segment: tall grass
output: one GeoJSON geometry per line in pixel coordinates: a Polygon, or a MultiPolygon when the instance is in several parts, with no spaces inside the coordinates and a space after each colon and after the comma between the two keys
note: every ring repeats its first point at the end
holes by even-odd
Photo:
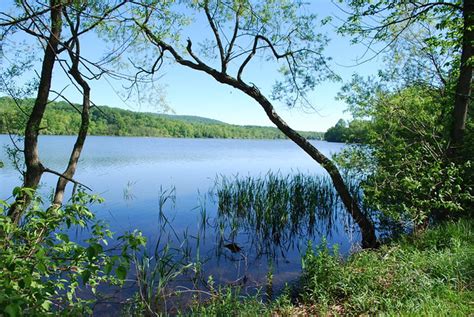
{"type": "Polygon", "coordinates": [[[193,252],[199,253],[199,241],[193,246],[188,231],[177,233],[173,227],[173,219],[169,215],[169,211],[174,209],[176,201],[175,188],[160,188],[158,210],[158,220],[157,235],[153,244],[133,254],[133,262],[136,274],[135,278],[137,289],[136,296],[130,300],[125,310],[128,315],[139,316],[158,316],[167,314],[179,295],[176,285],[179,280],[193,281],[200,265],[197,261],[200,259],[194,257],[193,252]],[[194,272],[193,277],[188,276],[190,272],[194,272]]]}
{"type": "Polygon", "coordinates": [[[341,223],[350,224],[351,220],[343,210],[344,206],[333,186],[332,182],[328,177],[307,175],[299,173],[284,176],[279,173],[270,172],[262,177],[234,177],[230,178],[222,176],[216,180],[216,194],[218,205],[218,211],[217,222],[221,232],[226,234],[226,240],[234,241],[239,231],[248,231],[255,246],[261,253],[272,253],[274,247],[287,248],[295,242],[297,237],[304,237],[327,236],[336,231],[341,223]]]}
{"type": "Polygon", "coordinates": [[[474,312],[474,251],[473,220],[462,220],[457,222],[447,223],[427,231],[420,236],[405,236],[384,246],[376,252],[362,252],[352,255],[347,261],[343,262],[337,252],[331,251],[323,244],[315,250],[310,247],[304,257],[305,266],[302,278],[303,284],[302,299],[306,304],[317,308],[320,314],[331,315],[337,313],[347,315],[377,315],[381,314],[394,315],[455,316],[469,316],[474,312]]]}
{"type": "Polygon", "coordinates": [[[204,304],[197,302],[188,315],[197,316],[373,316],[471,316],[474,312],[474,237],[473,232],[474,224],[471,218],[455,222],[446,223],[417,236],[404,236],[376,250],[368,250],[353,254],[344,261],[336,249],[329,249],[324,241],[314,249],[310,244],[303,259],[304,266],[298,297],[292,299],[285,293],[271,302],[266,303],[257,296],[242,298],[238,292],[225,289],[204,304]]]}

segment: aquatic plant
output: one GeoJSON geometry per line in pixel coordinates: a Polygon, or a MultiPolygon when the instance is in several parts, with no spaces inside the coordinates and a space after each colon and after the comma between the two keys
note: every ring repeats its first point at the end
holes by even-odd
{"type": "MultiPolygon", "coordinates": [[[[344,207],[329,177],[298,173],[284,176],[279,173],[269,172],[262,177],[242,177],[236,176],[232,178],[221,176],[216,180],[215,192],[218,205],[217,227],[221,228],[221,244],[225,241],[233,241],[241,230],[249,232],[256,248],[260,253],[275,254],[275,248],[288,248],[294,243],[295,237],[303,237],[326,236],[337,230],[340,224],[350,224],[350,219],[344,211],[344,207]]],[[[352,185],[352,191],[358,195],[358,186],[352,185]]]]}
{"type": "Polygon", "coordinates": [[[195,238],[196,245],[191,245],[191,238],[186,230],[179,234],[173,227],[173,219],[169,214],[169,210],[174,210],[176,201],[176,191],[174,187],[166,188],[160,187],[158,203],[158,218],[156,236],[152,245],[144,246],[133,253],[132,262],[135,269],[134,279],[136,283],[136,295],[128,301],[124,308],[125,314],[136,316],[157,316],[161,314],[167,314],[169,310],[169,302],[173,302],[170,298],[176,299],[181,293],[176,287],[176,280],[192,283],[200,273],[199,242],[199,235],[195,238]],[[185,276],[191,271],[191,276],[185,276]]]}
{"type": "Polygon", "coordinates": [[[376,250],[358,252],[343,261],[337,250],[328,246],[326,242],[314,246],[310,243],[303,259],[304,267],[301,282],[301,289],[297,290],[296,297],[292,297],[288,289],[272,301],[267,303],[262,300],[261,296],[245,296],[237,289],[222,288],[206,302],[195,302],[186,316],[342,316],[381,315],[396,316],[400,315],[445,316],[467,316],[472,314],[472,300],[474,296],[472,281],[473,258],[472,254],[473,234],[473,223],[470,218],[461,221],[445,223],[438,227],[429,229],[420,236],[404,236],[376,250]]]}

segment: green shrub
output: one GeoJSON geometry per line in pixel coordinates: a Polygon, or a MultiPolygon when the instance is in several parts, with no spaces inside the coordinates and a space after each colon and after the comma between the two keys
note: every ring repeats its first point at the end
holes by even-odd
{"type": "Polygon", "coordinates": [[[341,259],[336,245],[331,251],[328,247],[326,240],[323,240],[319,246],[314,251],[311,242],[308,245],[307,251],[302,259],[302,265],[303,273],[301,278],[303,282],[303,297],[305,301],[311,301],[326,304],[334,297],[342,296],[344,294],[338,294],[341,290],[338,284],[342,272],[341,259]]]}
{"type": "MultiPolygon", "coordinates": [[[[146,242],[140,233],[127,234],[118,238],[122,243],[121,249],[115,249],[116,255],[109,255],[106,249],[112,234],[103,222],[95,220],[94,215],[87,206],[94,203],[99,203],[103,200],[96,196],[87,194],[81,191],[75,195],[68,204],[61,208],[41,209],[42,201],[33,194],[33,190],[16,188],[13,194],[18,195],[28,194],[32,200],[30,207],[25,211],[20,225],[15,225],[5,213],[0,216],[0,308],[0,313],[9,316],[58,314],[73,315],[91,314],[90,304],[94,301],[81,298],[80,294],[85,288],[95,294],[99,285],[104,283],[119,284],[125,279],[130,263],[129,251],[138,248],[146,242]],[[86,231],[87,238],[80,242],[74,242],[70,236],[72,229],[86,231]]],[[[6,211],[9,206],[6,202],[1,201],[6,211]]]]}
{"type": "MultiPolygon", "coordinates": [[[[370,91],[370,99],[363,93],[346,89],[343,98],[350,103],[350,110],[356,119],[365,119],[366,137],[363,145],[354,145],[337,155],[338,163],[362,178],[365,202],[371,209],[379,211],[404,227],[411,225],[422,230],[427,224],[464,216],[471,213],[472,203],[474,201],[472,181],[472,150],[468,151],[472,147],[467,142],[465,151],[460,151],[456,159],[450,156],[451,148],[451,122],[447,116],[452,110],[452,100],[432,88],[416,84],[392,91],[386,88],[376,86],[359,78],[353,84],[364,92],[370,91]]],[[[472,139],[473,131],[468,119],[466,134],[466,142],[472,139]]]]}

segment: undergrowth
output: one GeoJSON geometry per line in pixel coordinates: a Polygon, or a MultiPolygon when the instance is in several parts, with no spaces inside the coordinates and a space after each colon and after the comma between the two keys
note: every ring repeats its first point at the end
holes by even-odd
{"type": "Polygon", "coordinates": [[[417,236],[405,236],[383,246],[378,250],[367,250],[356,253],[343,260],[336,248],[329,248],[325,242],[315,248],[309,245],[303,260],[303,271],[298,298],[290,299],[287,291],[273,302],[265,303],[257,297],[241,299],[238,292],[224,290],[205,303],[197,304],[192,308],[191,315],[210,316],[262,316],[341,315],[381,315],[469,316],[474,313],[473,275],[474,271],[474,241],[472,219],[442,224],[417,236]]]}

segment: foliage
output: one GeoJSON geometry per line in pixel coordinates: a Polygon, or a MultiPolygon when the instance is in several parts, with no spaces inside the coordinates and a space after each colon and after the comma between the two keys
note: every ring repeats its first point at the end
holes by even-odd
{"type": "MultiPolygon", "coordinates": [[[[338,156],[339,163],[349,169],[361,171],[362,164],[365,178],[363,185],[366,202],[372,207],[404,225],[409,224],[419,225],[435,220],[470,212],[470,204],[473,198],[473,190],[470,175],[472,154],[464,153],[464,159],[457,162],[451,161],[447,155],[450,142],[449,134],[451,121],[446,117],[450,107],[450,99],[436,90],[423,85],[414,85],[392,92],[373,83],[361,81],[359,77],[355,77],[353,82],[347,86],[341,96],[352,105],[350,109],[356,118],[366,118],[366,137],[364,145],[352,147],[338,156]],[[365,97],[370,92],[370,99],[365,97]]],[[[472,135],[473,131],[469,127],[466,136],[472,135]]]]}
{"type": "Polygon", "coordinates": [[[347,123],[342,119],[340,119],[335,126],[328,129],[324,135],[324,140],[330,142],[360,143],[365,143],[367,139],[368,128],[367,126],[369,123],[365,120],[359,120],[355,119],[347,123]]]}
{"type": "MultiPolygon", "coordinates": [[[[338,0],[346,5],[348,17],[338,31],[352,36],[354,42],[365,42],[373,56],[381,55],[385,63],[384,69],[379,71],[378,75],[367,79],[354,75],[352,82],[344,87],[340,97],[349,104],[349,109],[355,120],[364,120],[366,132],[363,146],[356,146],[339,156],[339,163],[352,171],[365,170],[364,192],[367,203],[397,221],[405,229],[408,223],[418,229],[427,225],[431,222],[472,213],[473,187],[472,112],[468,112],[472,72],[468,59],[472,56],[469,29],[472,6],[462,1],[392,1],[380,0],[368,2],[354,0],[338,0]],[[468,113],[467,118],[458,113],[468,113]]],[[[363,56],[368,60],[372,56],[363,56]]]]}
{"type": "Polygon", "coordinates": [[[303,290],[302,294],[305,301],[313,301],[325,305],[327,305],[331,298],[330,299],[329,293],[333,296],[339,296],[335,293],[337,292],[339,279],[338,277],[342,270],[341,259],[338,252],[337,245],[335,245],[333,251],[328,248],[326,240],[323,240],[316,250],[313,249],[311,241],[308,243],[308,247],[306,252],[302,259],[302,266],[303,272],[301,279],[303,282],[303,290]]]}
{"type": "Polygon", "coordinates": [[[462,316],[469,315],[474,295],[472,287],[474,265],[472,247],[474,241],[472,220],[463,220],[455,222],[449,222],[428,231],[417,237],[406,236],[382,247],[379,251],[364,251],[352,255],[343,263],[336,251],[330,251],[324,243],[315,252],[310,244],[304,257],[303,290],[302,299],[308,305],[315,305],[320,314],[369,315],[385,314],[390,315],[439,315],[462,316]]]}
{"type": "MultiPolygon", "coordinates": [[[[337,0],[340,4],[344,3],[347,7],[348,16],[345,22],[339,29],[340,33],[354,35],[353,42],[364,42],[378,53],[375,43],[383,43],[382,48],[391,48],[396,53],[400,53],[397,49],[397,45],[409,39],[411,47],[417,47],[416,41],[424,47],[424,51],[417,51],[418,56],[414,56],[411,60],[426,60],[426,56],[449,55],[454,56],[461,49],[461,30],[463,22],[463,4],[461,0],[451,1],[401,1],[397,2],[385,0],[368,1],[348,0],[337,0]]],[[[422,67],[420,76],[425,84],[433,79],[426,74],[427,67],[422,67]]],[[[448,59],[438,65],[442,68],[449,66],[452,60],[448,59]]]]}
{"type": "Polygon", "coordinates": [[[340,119],[336,124],[335,126],[328,129],[324,135],[324,140],[330,142],[345,142],[347,138],[347,134],[348,130],[347,123],[342,119],[340,119]]]}
{"type": "Polygon", "coordinates": [[[243,295],[241,288],[221,287],[217,289],[213,289],[213,293],[209,293],[209,298],[203,302],[198,300],[191,306],[188,313],[182,315],[189,316],[278,316],[295,316],[308,311],[308,309],[296,306],[292,301],[290,294],[290,289],[286,286],[282,294],[272,301],[267,302],[263,301],[259,290],[256,295],[249,296],[243,295]]]}
{"type": "Polygon", "coordinates": [[[212,293],[206,301],[196,301],[184,315],[189,316],[310,316],[343,315],[351,316],[368,315],[387,315],[392,316],[419,315],[466,316],[472,312],[472,302],[474,298],[473,282],[474,258],[472,248],[474,241],[472,220],[465,219],[454,222],[447,222],[439,226],[428,230],[418,236],[404,236],[383,246],[378,250],[366,250],[351,255],[345,260],[338,254],[337,247],[330,249],[324,241],[314,249],[310,243],[303,259],[303,273],[298,298],[292,298],[287,291],[271,302],[265,303],[257,296],[242,296],[239,289],[221,288],[212,293]]]}
{"type": "Polygon", "coordinates": [[[169,240],[161,250],[156,250],[153,256],[146,253],[137,253],[133,255],[133,261],[137,274],[137,280],[138,288],[137,297],[132,306],[136,313],[138,308],[141,313],[154,315],[158,312],[167,313],[167,298],[176,293],[169,290],[172,288],[170,284],[183,277],[184,273],[188,270],[194,269],[194,263],[186,263],[187,258],[183,254],[183,250],[176,248],[170,248],[169,240]]]}
{"type": "Polygon", "coordinates": [[[216,291],[209,300],[204,303],[197,302],[191,307],[189,315],[194,316],[253,316],[260,315],[267,316],[269,315],[268,310],[258,296],[252,297],[245,297],[240,295],[240,289],[223,288],[216,291]]]}
{"type": "MultiPolygon", "coordinates": [[[[93,195],[88,195],[81,191],[74,195],[66,206],[59,208],[52,207],[45,210],[41,208],[42,201],[34,195],[32,190],[25,188],[15,188],[14,196],[26,194],[32,199],[31,205],[26,211],[20,225],[13,224],[11,218],[3,214],[0,217],[0,287],[2,291],[0,295],[0,311],[7,316],[59,314],[72,315],[91,314],[90,304],[95,300],[80,296],[88,292],[95,294],[100,284],[121,284],[125,278],[130,264],[130,251],[135,250],[146,242],[139,233],[125,234],[117,239],[121,242],[121,248],[107,250],[108,241],[112,238],[112,234],[104,223],[94,219],[94,215],[88,208],[89,204],[100,203],[102,199],[93,195]],[[85,240],[75,243],[71,235],[74,230],[85,231],[85,240]]],[[[3,201],[4,208],[8,209],[8,204],[3,201]]]]}
{"type": "MultiPolygon", "coordinates": [[[[278,129],[271,127],[243,126],[231,125],[215,120],[204,118],[185,116],[160,115],[149,113],[141,113],[115,108],[102,106],[91,108],[91,121],[89,127],[89,134],[94,135],[139,136],[196,138],[234,138],[257,139],[282,139],[286,137],[278,129]]],[[[48,105],[43,122],[41,133],[52,135],[69,135],[77,133],[80,123],[80,116],[72,106],[64,102],[53,102],[48,105]]],[[[21,133],[24,129],[25,117],[11,99],[4,97],[0,99],[0,133],[21,133]]],[[[313,132],[302,132],[306,137],[314,139],[321,139],[323,133],[313,132]]],[[[21,107],[26,111],[31,110],[32,99],[24,99],[21,107]]]]}
{"type": "Polygon", "coordinates": [[[187,12],[191,16],[203,16],[208,27],[205,34],[195,38],[188,38],[187,43],[180,43],[174,34],[187,34],[191,27],[201,27],[202,20],[194,19],[185,27],[175,33],[167,34],[161,30],[167,22],[167,16],[161,13],[159,6],[162,1],[153,0],[151,1],[135,1],[138,6],[134,11],[132,19],[124,21],[127,25],[124,29],[136,29],[137,25],[146,33],[150,42],[158,46],[161,56],[154,51],[152,57],[146,60],[148,66],[143,69],[155,70],[157,62],[161,61],[166,50],[175,57],[180,54],[179,62],[185,59],[192,63],[197,62],[200,66],[205,65],[240,80],[247,76],[245,69],[252,67],[250,62],[255,56],[274,61],[274,70],[280,72],[281,76],[276,80],[273,91],[273,97],[291,106],[299,104],[307,107],[306,93],[314,89],[316,85],[325,80],[339,79],[329,68],[327,64],[328,58],[322,54],[328,39],[324,34],[318,32],[319,26],[328,21],[318,21],[315,14],[309,12],[305,1],[274,0],[270,1],[238,0],[218,0],[175,1],[176,5],[170,9],[169,13],[187,12]]]}

